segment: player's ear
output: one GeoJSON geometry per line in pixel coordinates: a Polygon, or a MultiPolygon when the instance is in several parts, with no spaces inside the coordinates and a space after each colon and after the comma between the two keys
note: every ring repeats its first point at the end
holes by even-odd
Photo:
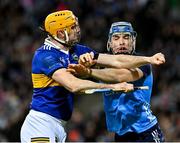
{"type": "Polygon", "coordinates": [[[62,30],[57,30],[57,37],[64,40],[65,38],[65,32],[62,30]]]}

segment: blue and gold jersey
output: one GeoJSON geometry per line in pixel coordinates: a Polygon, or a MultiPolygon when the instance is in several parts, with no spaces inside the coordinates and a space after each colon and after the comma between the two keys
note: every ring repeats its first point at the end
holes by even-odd
{"type": "Polygon", "coordinates": [[[53,116],[54,117],[61,119],[66,121],[70,119],[72,113],[73,107],[73,102],[74,94],[65,89],[62,85],[58,83],[51,78],[52,74],[57,70],[63,68],[67,68],[68,64],[73,63],[78,63],[78,59],[80,55],[89,52],[93,51],[94,53],[96,52],[87,47],[82,45],[77,44],[69,51],[64,51],[60,49],[55,45],[47,39],[46,38],[44,45],[43,45],[38,49],[36,51],[33,58],[32,63],[32,75],[33,89],[33,93],[31,105],[31,109],[43,112],[53,116]]]}
{"type": "Polygon", "coordinates": [[[149,90],[136,90],[132,92],[126,93],[105,93],[104,96],[104,108],[106,116],[106,121],[108,130],[116,133],[120,135],[122,135],[128,132],[133,132],[140,133],[150,128],[155,125],[157,121],[156,117],[152,114],[150,107],[150,101],[153,83],[153,79],[151,67],[150,65],[146,65],[139,68],[144,72],[144,76],[140,79],[134,82],[131,82],[136,86],[149,86],[149,90]]]}

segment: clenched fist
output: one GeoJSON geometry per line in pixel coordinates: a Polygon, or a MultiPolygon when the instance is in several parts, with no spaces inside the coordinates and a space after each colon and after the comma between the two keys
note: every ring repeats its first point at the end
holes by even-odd
{"type": "Polygon", "coordinates": [[[165,63],[165,58],[164,54],[160,53],[158,53],[150,57],[150,63],[152,64],[159,65],[165,63]]]}

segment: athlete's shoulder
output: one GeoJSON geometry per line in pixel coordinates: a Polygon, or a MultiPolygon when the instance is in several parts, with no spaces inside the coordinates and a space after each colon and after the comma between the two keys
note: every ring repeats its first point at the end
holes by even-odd
{"type": "Polygon", "coordinates": [[[85,45],[81,44],[77,44],[73,46],[75,47],[73,48],[78,48],[83,49],[86,48],[84,49],[88,48],[86,49],[91,49],[91,48],[85,45]]]}
{"type": "Polygon", "coordinates": [[[36,51],[41,52],[47,52],[54,51],[55,48],[53,46],[45,44],[43,44],[43,45],[39,47],[36,51]]]}
{"type": "Polygon", "coordinates": [[[38,54],[45,53],[50,53],[55,52],[55,48],[49,45],[44,44],[40,46],[35,52],[36,53],[40,53],[38,54]]]}
{"type": "Polygon", "coordinates": [[[87,53],[92,52],[97,53],[95,50],[85,45],[79,44],[77,44],[73,47],[75,51],[79,51],[81,54],[85,53],[89,52],[87,53]]]}
{"type": "Polygon", "coordinates": [[[43,45],[36,50],[33,57],[33,61],[41,61],[48,57],[54,57],[54,59],[57,55],[57,51],[56,53],[54,50],[55,49],[49,46],[48,48],[48,46],[44,44],[45,45],[43,45]]]}

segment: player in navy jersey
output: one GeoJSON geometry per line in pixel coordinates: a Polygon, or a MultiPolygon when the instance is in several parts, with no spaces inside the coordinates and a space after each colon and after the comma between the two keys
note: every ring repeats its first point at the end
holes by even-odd
{"type": "MultiPolygon", "coordinates": [[[[83,80],[76,77],[67,71],[68,64],[77,64],[80,56],[81,55],[88,52],[93,52],[98,63],[103,65],[109,65],[111,64],[116,67],[133,67],[139,65],[143,65],[149,63],[154,63],[159,64],[163,61],[153,57],[119,56],[115,56],[104,54],[99,54],[94,51],[86,46],[81,45],[77,44],[80,39],[80,30],[77,17],[70,11],[65,10],[52,13],[47,16],[45,20],[44,30],[47,32],[48,36],[45,40],[44,44],[39,48],[35,51],[34,56],[32,62],[32,74],[33,92],[32,101],[30,105],[30,111],[25,120],[22,126],[21,131],[21,142],[64,142],[66,138],[66,133],[64,127],[66,123],[71,117],[73,109],[74,95],[78,92],[83,92],[88,89],[97,88],[110,88],[117,91],[122,90],[128,91],[133,89],[133,84],[119,83],[113,84],[97,83],[87,80],[83,80]],[[133,62],[129,62],[130,59],[133,62]]],[[[88,59],[92,58],[87,56],[88,59]]]]}
{"type": "MultiPolygon", "coordinates": [[[[102,81],[114,83],[119,82],[131,82],[135,86],[147,86],[150,88],[147,90],[142,90],[138,89],[128,93],[120,92],[104,92],[104,107],[106,118],[107,127],[108,131],[115,133],[115,141],[122,142],[163,142],[164,138],[156,117],[153,114],[150,108],[150,103],[153,81],[152,68],[150,64],[145,65],[138,68],[124,69],[105,68],[103,69],[88,69],[82,66],[82,65],[86,65],[88,61],[93,60],[93,54],[91,54],[92,59],[88,59],[87,54],[81,55],[79,63],[83,64],[81,65],[69,65],[69,69],[73,74],[80,75],[84,75],[95,78],[102,81]],[[83,61],[87,58],[86,62],[83,61]]],[[[128,55],[136,55],[135,51],[136,33],[133,28],[129,22],[116,22],[111,25],[107,44],[107,48],[109,53],[115,55],[121,54],[128,55]]]]}

